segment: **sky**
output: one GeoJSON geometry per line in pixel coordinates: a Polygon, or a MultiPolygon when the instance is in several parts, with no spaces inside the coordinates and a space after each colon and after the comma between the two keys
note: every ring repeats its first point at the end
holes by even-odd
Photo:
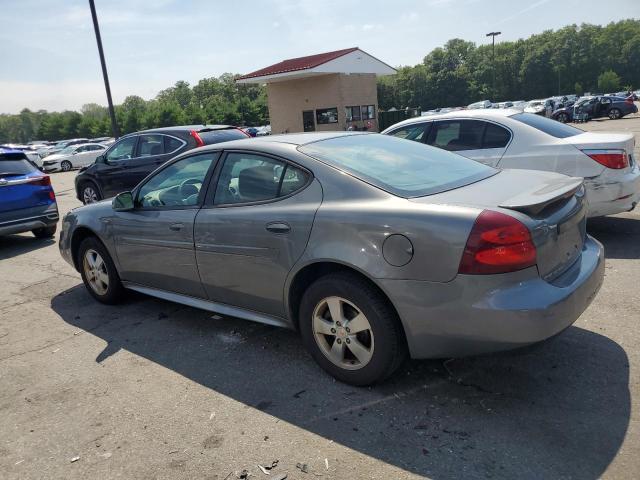
{"type": "MultiPolygon", "coordinates": [[[[148,100],[180,79],[195,85],[199,79],[227,73],[247,73],[285,59],[357,46],[393,66],[416,65],[433,49],[456,37],[480,44],[490,42],[485,33],[497,30],[502,32],[497,41],[512,40],[575,23],[603,24],[628,18],[640,18],[640,0],[280,0],[226,1],[208,0],[95,0],[114,102],[119,104],[127,95],[138,95],[148,100]]],[[[23,108],[51,110],[78,109],[84,104],[92,102],[107,105],[88,0],[0,0],[0,113],[17,113],[23,108]]]]}

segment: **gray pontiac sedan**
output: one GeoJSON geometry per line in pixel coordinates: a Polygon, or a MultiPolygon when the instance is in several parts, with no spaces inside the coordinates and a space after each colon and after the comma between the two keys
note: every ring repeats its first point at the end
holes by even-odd
{"type": "Polygon", "coordinates": [[[132,191],[120,193],[115,199],[77,208],[64,217],[59,247],[64,258],[80,272],[89,294],[102,303],[119,303],[127,289],[222,314],[299,330],[305,346],[320,366],[339,380],[359,386],[379,382],[392,374],[406,357],[429,358],[470,355],[519,347],[549,338],[571,325],[595,297],[603,279],[604,263],[603,246],[586,234],[587,201],[581,179],[543,171],[497,170],[458,155],[421,144],[379,134],[334,132],[284,135],[229,142],[191,150],[162,165],[132,191]]]}

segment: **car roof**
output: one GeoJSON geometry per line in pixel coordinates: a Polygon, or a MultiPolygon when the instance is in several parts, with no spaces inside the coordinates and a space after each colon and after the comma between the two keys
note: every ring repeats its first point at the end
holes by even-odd
{"type": "Polygon", "coordinates": [[[335,131],[331,132],[320,132],[298,133],[283,134],[258,137],[251,137],[208,145],[200,148],[199,150],[225,150],[250,147],[251,148],[270,145],[278,143],[296,146],[300,146],[327,139],[342,137],[359,135],[376,134],[375,132],[346,132],[335,131]]]}
{"type": "Polygon", "coordinates": [[[0,147],[0,154],[16,154],[20,153],[24,154],[24,152],[18,149],[2,147],[0,147]]]}
{"type": "Polygon", "coordinates": [[[453,111],[445,113],[437,113],[424,117],[420,116],[411,118],[395,124],[388,128],[396,127],[429,121],[452,118],[478,118],[490,120],[497,118],[502,118],[511,116],[515,114],[522,113],[519,110],[507,108],[508,109],[483,109],[461,110],[453,111]]]}
{"type": "Polygon", "coordinates": [[[182,131],[187,132],[194,130],[198,132],[204,130],[223,130],[237,128],[237,127],[230,125],[220,125],[216,124],[212,125],[208,124],[203,124],[199,125],[186,125],[165,127],[161,127],[133,132],[127,135],[139,134],[146,133],[154,132],[158,133],[167,132],[167,133],[172,132],[182,131]]]}

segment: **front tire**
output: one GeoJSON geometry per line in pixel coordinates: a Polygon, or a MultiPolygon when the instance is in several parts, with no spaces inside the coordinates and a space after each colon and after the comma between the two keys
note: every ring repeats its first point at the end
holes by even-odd
{"type": "Polygon", "coordinates": [[[559,113],[557,120],[562,123],[568,123],[569,119],[568,115],[565,113],[561,113],[560,115],[559,113]]]}
{"type": "Polygon", "coordinates": [[[53,238],[55,235],[57,229],[57,225],[55,225],[48,227],[44,227],[32,230],[33,235],[37,238],[40,239],[44,239],[53,238]]]}
{"type": "Polygon", "coordinates": [[[61,170],[64,172],[70,171],[72,168],[72,164],[68,161],[66,160],[61,162],[61,170]]]}
{"type": "Polygon", "coordinates": [[[101,200],[102,198],[97,188],[92,182],[86,182],[81,185],[80,190],[80,194],[83,204],[87,205],[88,204],[97,202],[101,200]]]}
{"type": "Polygon", "coordinates": [[[620,110],[616,108],[614,108],[610,110],[608,115],[611,120],[613,120],[621,118],[622,115],[620,110]]]}
{"type": "Polygon", "coordinates": [[[299,323],[303,343],[312,356],[323,369],[340,381],[357,386],[364,386],[383,381],[395,371],[406,357],[406,346],[401,324],[394,309],[381,292],[359,276],[348,272],[342,272],[321,277],[306,290],[301,301],[299,323]]]}
{"type": "Polygon", "coordinates": [[[101,242],[96,237],[87,237],[81,244],[79,248],[77,261],[84,284],[87,289],[92,296],[101,303],[110,304],[116,304],[120,302],[124,295],[124,289],[115,266],[107,250],[101,242]]]}

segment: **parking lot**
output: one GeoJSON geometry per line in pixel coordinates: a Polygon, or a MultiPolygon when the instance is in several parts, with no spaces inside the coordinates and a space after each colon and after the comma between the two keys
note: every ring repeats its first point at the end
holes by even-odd
{"type": "MultiPolygon", "coordinates": [[[[590,221],[588,231],[605,245],[607,261],[604,285],[591,306],[570,329],[542,344],[513,352],[445,361],[410,361],[393,378],[380,386],[361,389],[338,383],[323,372],[305,352],[295,332],[231,318],[219,318],[209,313],[136,294],[117,308],[98,304],[86,293],[79,274],[61,259],[55,241],[35,239],[30,233],[0,238],[0,465],[3,478],[181,478],[232,479],[245,469],[255,478],[271,478],[286,472],[288,479],[513,478],[636,478],[640,470],[639,355],[640,211],[590,221]],[[268,477],[256,465],[269,466],[278,462],[268,477]]],[[[579,127],[589,130],[634,131],[637,139],[635,158],[640,160],[640,115],[613,121],[592,121],[579,127]]],[[[73,189],[74,171],[52,175],[62,215],[80,204],[73,189]]]]}

